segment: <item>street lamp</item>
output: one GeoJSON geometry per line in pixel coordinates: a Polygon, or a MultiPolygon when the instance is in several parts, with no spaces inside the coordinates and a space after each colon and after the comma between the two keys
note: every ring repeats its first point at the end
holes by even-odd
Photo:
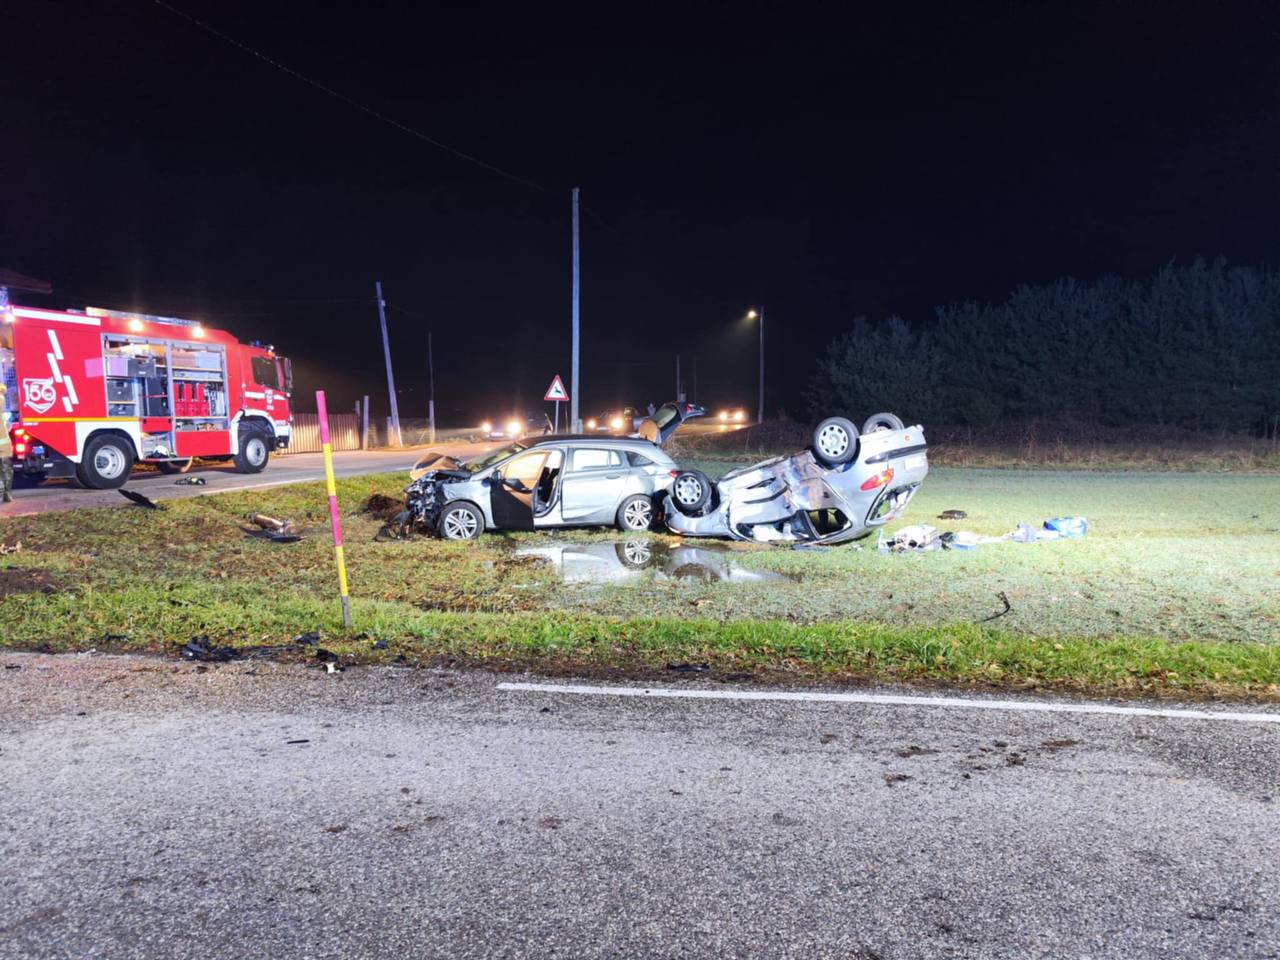
{"type": "Polygon", "coordinates": [[[760,341],[759,352],[758,412],[757,422],[762,424],[764,417],[764,308],[762,304],[759,309],[750,309],[745,316],[751,321],[759,320],[759,337],[760,341]]]}

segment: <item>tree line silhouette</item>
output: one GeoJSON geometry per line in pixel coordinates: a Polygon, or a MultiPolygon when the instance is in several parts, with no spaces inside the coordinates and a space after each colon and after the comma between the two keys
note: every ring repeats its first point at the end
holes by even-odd
{"type": "Polygon", "coordinates": [[[816,416],[841,411],[856,417],[878,410],[897,411],[908,421],[984,427],[1003,421],[1047,418],[1105,425],[1155,425],[1201,430],[1274,434],[1280,415],[1280,272],[1199,259],[1185,266],[1168,265],[1146,280],[1109,277],[1089,283],[1066,278],[1044,285],[1023,285],[1000,304],[965,303],[938,308],[935,323],[914,325],[895,315],[877,324],[858,317],[851,330],[834,339],[821,358],[807,395],[816,416]]]}

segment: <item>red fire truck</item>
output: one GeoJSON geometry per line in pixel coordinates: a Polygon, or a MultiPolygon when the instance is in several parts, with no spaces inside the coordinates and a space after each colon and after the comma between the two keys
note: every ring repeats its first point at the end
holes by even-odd
{"type": "Polygon", "coordinates": [[[227,333],[191,321],[93,308],[65,311],[9,305],[0,310],[0,375],[7,386],[4,419],[12,440],[15,474],[31,477],[74,477],[92,489],[123,486],[137,461],[150,462],[166,472],[184,471],[195,457],[233,460],[239,472],[256,473],[265,468],[271,450],[287,448],[291,435],[292,365],[269,346],[241,343],[227,333]]]}

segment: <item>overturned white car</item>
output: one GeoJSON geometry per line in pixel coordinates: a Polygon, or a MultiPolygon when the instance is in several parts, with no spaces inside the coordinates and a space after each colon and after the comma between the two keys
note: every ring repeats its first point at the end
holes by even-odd
{"type": "Polygon", "coordinates": [[[868,419],[860,433],[851,421],[840,417],[827,418],[815,427],[810,448],[790,456],[779,457],[728,473],[713,483],[702,471],[682,470],[674,479],[664,498],[665,523],[672,531],[687,536],[710,536],[762,542],[839,543],[867,536],[877,528],[899,517],[928,473],[927,448],[922,426],[905,427],[897,416],[883,412],[868,419]]]}

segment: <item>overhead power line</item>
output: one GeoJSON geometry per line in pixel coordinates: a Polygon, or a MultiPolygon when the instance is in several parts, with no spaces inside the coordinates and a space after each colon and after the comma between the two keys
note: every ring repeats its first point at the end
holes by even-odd
{"type": "Polygon", "coordinates": [[[433,138],[413,128],[313,79],[232,37],[191,15],[161,0],[152,0],[156,5],[225,42],[302,82],[362,112],[411,136],[465,161],[515,182],[544,193],[552,192],[549,188],[499,167],[433,138]]]}

